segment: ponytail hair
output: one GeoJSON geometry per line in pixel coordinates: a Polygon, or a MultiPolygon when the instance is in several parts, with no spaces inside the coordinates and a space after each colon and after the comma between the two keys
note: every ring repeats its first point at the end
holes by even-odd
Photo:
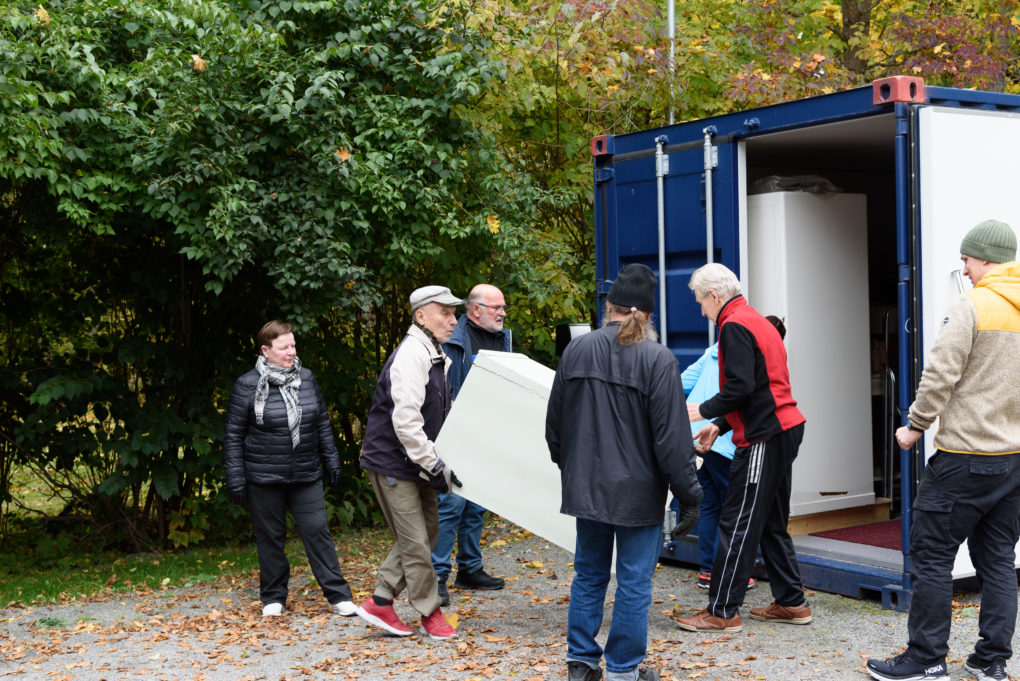
{"type": "Polygon", "coordinates": [[[646,313],[638,311],[636,308],[617,305],[607,301],[604,319],[608,322],[611,316],[620,318],[620,328],[617,338],[621,348],[647,340],[657,341],[657,334],[650,320],[650,316],[644,317],[646,313]]]}

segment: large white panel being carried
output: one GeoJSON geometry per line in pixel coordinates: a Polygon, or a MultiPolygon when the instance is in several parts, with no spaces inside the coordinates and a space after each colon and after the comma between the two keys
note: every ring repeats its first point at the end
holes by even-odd
{"type": "Polygon", "coordinates": [[[787,330],[786,340],[792,393],[807,421],[804,440],[793,468],[791,515],[802,515],[873,504],[875,499],[873,482],[866,196],[854,194],[815,194],[803,192],[779,192],[748,196],[748,276],[745,283],[749,303],[763,315],[773,314],[785,319],[787,330]]]}
{"type": "MultiPolygon", "coordinates": [[[[927,107],[919,110],[919,158],[921,237],[921,281],[923,353],[926,362],[951,301],[964,289],[972,288],[969,280],[962,277],[959,247],[965,233],[981,221],[995,219],[1009,223],[1016,231],[1020,226],[1020,201],[1017,196],[1020,173],[1020,115],[1014,113],[935,107],[927,107]]],[[[965,543],[958,554],[953,572],[955,579],[973,576],[975,572],[965,543]]],[[[924,441],[926,458],[934,454],[933,439],[937,426],[927,430],[924,441]]],[[[1016,565],[1020,568],[1020,543],[1016,565]]]]}
{"type": "Polygon", "coordinates": [[[544,435],[547,404],[555,372],[521,354],[480,351],[461,389],[436,443],[440,455],[455,472],[464,485],[457,493],[571,552],[575,550],[575,518],[560,514],[561,491],[559,470],[551,459],[544,435]]]}

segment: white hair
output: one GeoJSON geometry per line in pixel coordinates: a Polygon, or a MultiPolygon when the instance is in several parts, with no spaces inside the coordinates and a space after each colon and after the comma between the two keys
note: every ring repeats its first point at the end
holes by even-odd
{"type": "Polygon", "coordinates": [[[741,286],[737,277],[730,269],[719,263],[708,263],[698,269],[692,274],[688,286],[697,296],[703,298],[711,291],[715,291],[722,299],[727,300],[742,293],[741,286]]]}

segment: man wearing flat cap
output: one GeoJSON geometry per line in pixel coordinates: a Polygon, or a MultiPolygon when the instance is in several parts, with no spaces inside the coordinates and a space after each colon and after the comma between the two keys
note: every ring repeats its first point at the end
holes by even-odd
{"type": "Polygon", "coordinates": [[[398,636],[410,636],[415,630],[399,619],[392,602],[406,587],[411,606],[421,614],[422,631],[437,641],[455,636],[455,632],[441,612],[436,578],[430,557],[438,533],[437,492],[448,493],[452,484],[460,487],[460,482],[439,456],[434,443],[450,409],[451,395],[447,377],[449,362],[442,349],[458,323],[454,310],[464,302],[442,286],[428,286],[414,290],[409,299],[413,322],[406,335],[385,363],[378,379],[366,425],[360,461],[373,486],[380,506],[395,536],[395,543],[378,571],[378,583],[373,595],[358,608],[357,614],[367,622],[398,636]]]}
{"type": "Polygon", "coordinates": [[[903,679],[949,680],[946,659],[952,616],[953,568],[959,546],[966,540],[982,593],[979,620],[979,638],[964,667],[979,680],[1007,680],[1006,664],[1012,653],[1011,643],[1017,616],[1017,584],[1014,549],[1020,535],[1020,348],[1020,266],[1016,261],[1016,235],[1006,223],[989,219],[971,229],[960,244],[961,260],[974,288],[959,295],[951,304],[928,358],[906,424],[895,432],[900,448],[911,449],[936,419],[941,419],[934,441],[935,452],[924,468],[914,502],[910,540],[913,592],[908,621],[908,646],[904,652],[887,660],[869,659],[866,666],[872,678],[891,681],[903,679]]]}
{"type": "Polygon", "coordinates": [[[657,342],[649,319],[654,308],[656,277],[646,265],[628,264],[620,270],[607,297],[604,328],[574,339],[567,346],[554,378],[547,409],[546,438],[552,460],[561,469],[561,513],[575,517],[577,538],[569,605],[566,656],[569,681],[601,681],[601,661],[604,656],[607,681],[657,681],[657,670],[638,667],[645,658],[652,577],[658,559],[667,490],[679,501],[689,519],[685,532],[693,525],[703,493],[696,477],[695,460],[677,360],[670,350],[657,342]],[[602,625],[604,602],[610,577],[614,543],[616,547],[616,597],[605,647],[596,640],[602,625]]]}

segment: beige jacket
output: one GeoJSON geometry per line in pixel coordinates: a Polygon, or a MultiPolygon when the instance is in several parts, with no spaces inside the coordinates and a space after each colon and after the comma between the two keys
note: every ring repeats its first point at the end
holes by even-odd
{"type": "Polygon", "coordinates": [[[407,331],[407,340],[397,351],[390,368],[391,394],[393,405],[391,420],[394,431],[410,460],[427,471],[432,470],[440,460],[433,440],[429,436],[422,410],[430,384],[430,369],[436,364],[444,364],[444,376],[450,365],[450,359],[435,347],[431,339],[417,326],[412,325],[407,331]]]}
{"type": "Polygon", "coordinates": [[[1020,452],[1020,263],[1010,262],[998,266],[986,274],[973,289],[958,296],[950,306],[923,373],[915,399],[909,410],[909,423],[916,429],[925,430],[940,416],[940,425],[934,440],[935,447],[941,450],[960,453],[996,455],[1020,452]]]}

